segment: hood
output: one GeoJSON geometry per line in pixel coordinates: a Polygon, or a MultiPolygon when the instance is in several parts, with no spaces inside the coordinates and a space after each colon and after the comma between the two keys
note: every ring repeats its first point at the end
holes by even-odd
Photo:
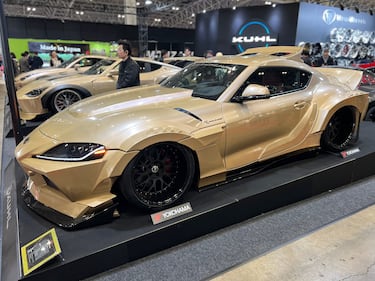
{"type": "Polygon", "coordinates": [[[22,96],[33,90],[45,88],[45,89],[56,86],[61,85],[74,84],[78,84],[78,85],[82,83],[83,79],[90,79],[94,80],[96,76],[77,74],[73,75],[57,75],[49,76],[45,78],[32,81],[32,82],[28,83],[17,91],[17,96],[22,96]]]}
{"type": "Polygon", "coordinates": [[[191,90],[176,88],[166,88],[159,85],[154,86],[136,87],[132,89],[117,91],[85,99],[81,102],[54,116],[38,127],[41,133],[60,142],[68,142],[81,141],[99,143],[113,148],[119,147],[121,142],[127,139],[142,135],[142,138],[161,133],[169,133],[180,134],[182,138],[197,130],[219,124],[223,122],[221,111],[221,103],[214,101],[191,97],[191,90]]]}

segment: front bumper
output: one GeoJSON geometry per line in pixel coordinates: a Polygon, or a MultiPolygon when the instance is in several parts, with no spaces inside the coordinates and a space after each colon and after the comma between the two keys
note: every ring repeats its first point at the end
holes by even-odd
{"type": "Polygon", "coordinates": [[[40,115],[42,115],[48,113],[48,109],[44,108],[43,107],[42,102],[40,97],[31,98],[20,96],[22,97],[18,97],[18,103],[19,107],[20,117],[23,120],[31,120],[35,118],[40,115]]]}
{"type": "Polygon", "coordinates": [[[37,201],[27,187],[25,187],[21,194],[22,197],[27,206],[41,216],[63,228],[71,230],[80,229],[80,228],[89,227],[110,222],[117,217],[117,210],[118,202],[115,200],[111,200],[108,204],[104,205],[99,208],[92,209],[91,211],[79,217],[75,218],[70,217],[63,214],[52,209],[37,201]]]}

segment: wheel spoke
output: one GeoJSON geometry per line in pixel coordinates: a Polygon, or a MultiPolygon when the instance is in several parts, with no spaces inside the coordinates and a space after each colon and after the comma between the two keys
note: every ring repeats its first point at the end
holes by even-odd
{"type": "Polygon", "coordinates": [[[81,100],[81,96],[76,92],[72,90],[64,90],[58,93],[57,93],[54,99],[54,106],[56,110],[56,111],[60,111],[71,105],[76,102],[80,100],[81,100]]]}

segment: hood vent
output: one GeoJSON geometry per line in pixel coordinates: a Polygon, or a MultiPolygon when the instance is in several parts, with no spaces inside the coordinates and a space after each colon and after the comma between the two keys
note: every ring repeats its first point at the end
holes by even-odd
{"type": "Polygon", "coordinates": [[[186,110],[182,108],[176,108],[174,109],[180,112],[184,113],[200,121],[201,121],[203,120],[191,112],[186,110]]]}

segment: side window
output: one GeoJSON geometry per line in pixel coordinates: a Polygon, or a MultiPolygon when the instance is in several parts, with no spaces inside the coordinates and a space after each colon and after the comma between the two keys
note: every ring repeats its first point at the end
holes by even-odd
{"type": "Polygon", "coordinates": [[[162,66],[161,65],[150,63],[152,62],[137,61],[138,66],[139,64],[140,69],[140,73],[145,73],[153,71],[158,69],[162,66]]]}
{"type": "Polygon", "coordinates": [[[92,58],[85,58],[80,61],[80,66],[85,67],[91,66],[93,65],[97,62],[101,60],[102,59],[92,58]]]}
{"type": "Polygon", "coordinates": [[[269,89],[271,95],[278,95],[289,92],[299,90],[305,88],[310,80],[311,73],[295,68],[285,67],[262,67],[253,72],[246,82],[241,88],[241,92],[248,84],[257,84],[265,86],[269,89]]]}
{"type": "Polygon", "coordinates": [[[161,68],[161,65],[159,64],[153,63],[149,63],[150,67],[150,71],[154,71],[161,68]]]}
{"type": "Polygon", "coordinates": [[[282,91],[285,92],[300,90],[306,87],[310,79],[311,75],[310,73],[298,69],[290,68],[286,68],[281,72],[282,78],[282,87],[283,87],[282,91]]]}

